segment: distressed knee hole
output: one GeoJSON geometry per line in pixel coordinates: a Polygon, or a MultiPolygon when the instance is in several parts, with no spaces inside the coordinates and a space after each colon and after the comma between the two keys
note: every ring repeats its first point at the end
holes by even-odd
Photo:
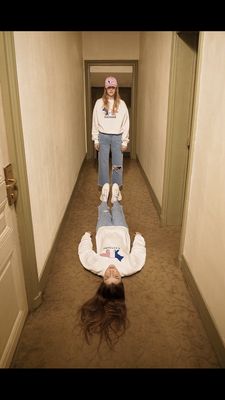
{"type": "Polygon", "coordinates": [[[112,168],[113,171],[118,172],[122,169],[122,166],[120,165],[113,165],[112,168]]]}

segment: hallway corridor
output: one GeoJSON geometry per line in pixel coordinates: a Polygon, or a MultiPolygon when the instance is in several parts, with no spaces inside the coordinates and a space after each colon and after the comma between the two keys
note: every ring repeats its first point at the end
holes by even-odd
{"type": "Polygon", "coordinates": [[[41,306],[28,316],[10,368],[220,368],[219,364],[189,293],[177,261],[180,231],[173,227],[160,227],[159,219],[150,197],[147,186],[136,161],[126,159],[124,171],[123,205],[132,240],[136,231],[140,231],[146,240],[147,256],[145,267],[137,274],[123,279],[130,326],[113,351],[109,350],[104,343],[97,353],[97,339],[89,345],[83,340],[77,327],[76,313],[79,306],[94,294],[100,282],[100,278],[85,270],[80,264],[77,252],[78,245],[82,234],[86,231],[91,231],[94,237],[97,215],[100,193],[97,188],[97,169],[93,161],[86,161],[68,210],[60,239],[57,246],[41,306]]]}

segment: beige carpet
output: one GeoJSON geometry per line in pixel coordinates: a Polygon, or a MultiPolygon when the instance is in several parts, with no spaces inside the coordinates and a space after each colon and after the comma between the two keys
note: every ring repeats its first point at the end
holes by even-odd
{"type": "Polygon", "coordinates": [[[180,230],[169,227],[160,227],[159,219],[152,203],[147,186],[135,160],[126,160],[124,177],[123,204],[132,239],[136,230],[140,231],[145,238],[147,249],[147,262],[140,273],[124,279],[127,309],[130,325],[125,335],[121,338],[114,351],[110,351],[104,344],[97,353],[97,340],[89,346],[84,342],[76,325],[76,313],[79,306],[94,294],[101,279],[86,270],[80,265],[77,249],[81,235],[87,230],[95,232],[99,194],[97,186],[97,166],[92,162],[86,163],[75,191],[53,262],[52,268],[43,297],[43,303],[36,311],[29,315],[22,333],[11,367],[16,368],[209,368],[220,368],[219,364],[186,286],[177,261],[180,230]]]}

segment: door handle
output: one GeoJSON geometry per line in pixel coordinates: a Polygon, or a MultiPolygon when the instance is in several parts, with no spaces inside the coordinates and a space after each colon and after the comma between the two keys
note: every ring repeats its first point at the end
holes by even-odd
{"type": "Polygon", "coordinates": [[[16,203],[18,196],[18,189],[16,183],[16,179],[13,178],[12,171],[12,165],[10,164],[4,168],[5,177],[6,187],[8,202],[10,206],[16,203]]]}
{"type": "Polygon", "coordinates": [[[8,178],[7,180],[8,182],[12,182],[12,183],[16,184],[16,179],[12,178],[8,178]]]}

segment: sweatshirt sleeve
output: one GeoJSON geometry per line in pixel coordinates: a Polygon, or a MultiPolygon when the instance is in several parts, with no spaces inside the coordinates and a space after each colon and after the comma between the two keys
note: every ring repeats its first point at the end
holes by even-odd
{"type": "Polygon", "coordinates": [[[85,232],[81,239],[81,240],[78,247],[78,252],[79,258],[84,268],[96,274],[101,274],[101,269],[99,265],[98,258],[98,256],[94,250],[93,252],[93,245],[90,233],[89,232],[85,232]]]}
{"type": "Polygon", "coordinates": [[[128,109],[124,101],[124,116],[122,126],[123,133],[122,134],[122,145],[127,146],[127,145],[129,141],[129,126],[130,128],[129,114],[128,109]]]}
{"type": "Polygon", "coordinates": [[[99,143],[99,138],[98,140],[99,134],[98,126],[97,111],[97,100],[96,102],[93,110],[92,123],[92,139],[95,143],[99,143]]]}
{"type": "Polygon", "coordinates": [[[141,234],[140,233],[136,233],[133,243],[130,255],[130,258],[133,271],[130,272],[133,273],[137,272],[141,270],[145,263],[146,257],[146,251],[145,240],[141,234]]]}

